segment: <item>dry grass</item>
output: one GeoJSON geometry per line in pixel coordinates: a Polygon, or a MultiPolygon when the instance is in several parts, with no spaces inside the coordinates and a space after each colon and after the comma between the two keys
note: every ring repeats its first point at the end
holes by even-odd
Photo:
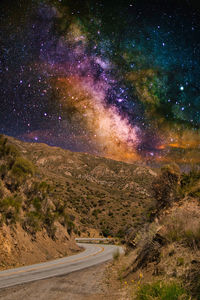
{"type": "Polygon", "coordinates": [[[161,215],[150,226],[144,227],[138,233],[135,238],[134,243],[136,246],[135,250],[131,252],[120,261],[121,264],[116,266],[118,269],[118,277],[123,286],[124,291],[127,291],[127,295],[132,295],[133,299],[180,299],[200,299],[200,283],[199,279],[200,261],[200,247],[199,243],[200,239],[200,207],[197,199],[188,198],[181,202],[175,203],[169,208],[163,211],[161,215]],[[165,285],[164,282],[177,282],[179,285],[165,285]],[[159,294],[155,297],[154,293],[156,290],[159,294]],[[180,287],[185,286],[185,291],[180,287]],[[146,285],[147,281],[151,284],[146,285]],[[156,282],[155,287],[152,283],[156,282]],[[139,277],[142,273],[142,278],[139,277]],[[176,294],[180,292],[180,295],[176,294]]]}
{"type": "Polygon", "coordinates": [[[183,207],[176,211],[172,212],[172,213],[162,220],[162,224],[165,226],[166,234],[166,238],[171,242],[178,242],[183,244],[193,249],[200,248],[200,211],[197,205],[193,210],[192,207],[183,207]]]}

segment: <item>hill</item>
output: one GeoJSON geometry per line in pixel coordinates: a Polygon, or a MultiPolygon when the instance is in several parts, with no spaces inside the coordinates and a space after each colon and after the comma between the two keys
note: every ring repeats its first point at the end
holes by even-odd
{"type": "Polygon", "coordinates": [[[27,263],[26,255],[29,263],[34,262],[39,259],[44,260],[50,257],[67,254],[77,249],[73,240],[74,236],[111,236],[124,237],[131,227],[138,228],[149,220],[154,207],[151,185],[157,174],[151,168],[136,164],[129,164],[82,153],[75,153],[55,147],[50,147],[45,144],[31,143],[25,143],[10,137],[0,136],[0,208],[1,232],[0,236],[2,240],[0,261],[2,266],[27,263]],[[32,259],[27,255],[32,248],[32,259]],[[66,246],[62,247],[65,240],[66,246]]]}
{"type": "MultiPolygon", "coordinates": [[[[196,166],[189,173],[181,173],[177,165],[163,166],[159,172],[159,175],[153,183],[154,196],[157,203],[155,212],[151,222],[144,224],[136,233],[127,235],[126,239],[129,246],[129,250],[126,256],[119,261],[117,255],[113,274],[114,278],[120,279],[121,285],[126,295],[126,299],[135,299],[140,300],[155,299],[168,300],[188,299],[200,300],[200,294],[200,201],[200,171],[196,166]]],[[[113,280],[110,273],[109,278],[113,280]]]]}

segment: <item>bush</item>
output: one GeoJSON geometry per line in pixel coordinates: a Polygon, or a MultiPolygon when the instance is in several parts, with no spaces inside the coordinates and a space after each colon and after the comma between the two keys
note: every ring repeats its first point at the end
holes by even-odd
{"type": "Polygon", "coordinates": [[[54,214],[48,210],[45,215],[44,218],[44,222],[47,226],[48,227],[49,226],[50,227],[54,224],[55,218],[55,214],[54,214]]]}
{"type": "Polygon", "coordinates": [[[200,198],[200,170],[196,169],[198,168],[193,168],[188,174],[184,173],[183,174],[181,177],[181,191],[183,196],[188,195],[195,198],[200,198]]]}
{"type": "Polygon", "coordinates": [[[100,211],[99,209],[94,209],[92,213],[92,215],[96,217],[97,220],[98,217],[98,213],[99,215],[100,211]]]}
{"type": "Polygon", "coordinates": [[[41,230],[42,229],[41,226],[42,224],[41,215],[37,213],[39,212],[29,212],[27,215],[27,217],[25,221],[24,222],[24,226],[23,226],[26,230],[31,232],[32,233],[36,233],[36,232],[41,230]]]}
{"type": "Polygon", "coordinates": [[[5,136],[1,135],[0,136],[0,158],[4,156],[5,156],[7,140],[8,139],[3,137],[5,136]]]}
{"type": "Polygon", "coordinates": [[[14,145],[8,144],[7,146],[6,144],[5,151],[5,155],[8,156],[12,156],[14,158],[18,157],[19,155],[20,157],[20,154],[18,150],[14,145]]]}
{"type": "Polygon", "coordinates": [[[2,181],[0,179],[0,199],[2,199],[4,195],[4,189],[2,181]]]}
{"type": "Polygon", "coordinates": [[[39,198],[35,197],[32,202],[34,207],[36,210],[37,211],[41,211],[41,200],[39,198]]]}
{"type": "Polygon", "coordinates": [[[21,157],[18,157],[15,161],[12,167],[11,172],[13,175],[19,178],[24,178],[28,175],[34,175],[34,169],[35,169],[33,164],[28,160],[21,157]]]}
{"type": "Polygon", "coordinates": [[[104,227],[102,230],[102,235],[107,238],[107,237],[111,235],[110,230],[109,229],[104,227]]]}
{"type": "Polygon", "coordinates": [[[49,195],[51,188],[51,187],[47,182],[43,181],[41,182],[34,182],[32,186],[31,190],[28,191],[27,196],[29,197],[36,196],[42,200],[44,200],[46,197],[48,193],[49,195]]]}
{"type": "Polygon", "coordinates": [[[193,190],[189,193],[189,196],[200,199],[200,188],[199,187],[193,190]]]}
{"type": "Polygon", "coordinates": [[[187,269],[184,276],[184,282],[185,286],[187,289],[191,294],[194,298],[191,299],[200,300],[200,263],[198,262],[194,263],[196,264],[192,264],[190,268],[187,268],[187,269]]]}
{"type": "Polygon", "coordinates": [[[2,164],[0,167],[0,176],[2,180],[4,179],[8,171],[8,168],[6,164],[2,164]]]}
{"type": "Polygon", "coordinates": [[[53,239],[54,239],[56,230],[56,228],[54,224],[56,217],[56,215],[49,211],[48,210],[44,218],[45,227],[47,232],[50,238],[51,237],[53,239]]]}
{"type": "Polygon", "coordinates": [[[72,221],[67,218],[66,223],[67,231],[70,236],[72,232],[74,230],[75,226],[73,222],[74,221],[72,221]]]}
{"type": "MultiPolygon", "coordinates": [[[[68,215],[63,211],[65,210],[63,210],[59,217],[60,217],[60,223],[64,226],[65,226],[69,235],[71,235],[71,234],[75,229],[75,224],[73,222],[75,219],[76,218],[72,215],[68,215]]],[[[82,224],[84,221],[84,219],[81,219],[82,224]]]]}
{"type": "Polygon", "coordinates": [[[119,229],[116,235],[116,237],[120,238],[124,238],[126,234],[125,235],[125,230],[123,229],[119,229]]]}
{"type": "Polygon", "coordinates": [[[159,281],[154,283],[148,284],[143,284],[143,285],[139,287],[137,294],[137,300],[151,300],[149,299],[156,300],[178,300],[180,299],[185,300],[190,299],[186,292],[179,284],[175,283],[169,283],[167,284],[159,281]]]}
{"type": "Polygon", "coordinates": [[[199,170],[195,168],[193,168],[188,174],[184,173],[182,174],[181,179],[181,187],[185,192],[190,191],[190,188],[194,186],[199,180],[200,182],[200,170],[199,170]]]}
{"type": "Polygon", "coordinates": [[[1,200],[0,201],[0,211],[6,222],[7,223],[16,223],[16,222],[18,219],[21,206],[21,202],[22,202],[20,198],[18,197],[7,197],[1,200]]]}
{"type": "Polygon", "coordinates": [[[15,158],[20,155],[18,150],[15,146],[11,144],[7,144],[7,138],[6,138],[2,135],[0,135],[0,158],[3,157],[10,156],[14,158],[15,158]]]}
{"type": "Polygon", "coordinates": [[[154,196],[157,201],[157,206],[158,210],[159,210],[167,206],[171,203],[171,201],[176,199],[177,197],[178,186],[180,181],[180,171],[179,167],[175,164],[170,164],[172,165],[167,165],[162,167],[161,169],[161,173],[160,177],[153,182],[153,192],[154,196]]]}

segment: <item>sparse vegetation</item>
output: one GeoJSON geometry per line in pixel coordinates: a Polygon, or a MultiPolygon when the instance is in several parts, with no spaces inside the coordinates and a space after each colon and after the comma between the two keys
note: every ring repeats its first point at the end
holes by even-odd
{"type": "Polygon", "coordinates": [[[0,210],[2,221],[1,219],[1,223],[2,225],[4,220],[7,224],[15,224],[18,219],[19,221],[19,213],[21,206],[21,202],[22,202],[18,195],[14,197],[7,197],[0,200],[0,210]]]}
{"type": "Polygon", "coordinates": [[[151,300],[149,299],[156,300],[178,300],[180,299],[185,300],[189,300],[190,298],[187,294],[185,290],[178,284],[174,282],[170,283],[166,283],[159,281],[149,284],[142,284],[138,289],[137,296],[136,300],[151,300]]]}
{"type": "Polygon", "coordinates": [[[11,175],[20,183],[24,180],[25,180],[26,177],[30,175],[30,176],[34,175],[34,167],[32,163],[28,160],[24,158],[20,157],[18,157],[15,161],[11,169],[11,175]]]}
{"type": "Polygon", "coordinates": [[[38,212],[30,211],[32,212],[28,212],[26,217],[23,222],[23,228],[27,231],[33,234],[34,234],[39,231],[41,230],[42,220],[41,221],[41,216],[38,212]]]}
{"type": "MultiPolygon", "coordinates": [[[[199,171],[197,167],[189,172],[181,174],[179,168],[175,165],[163,167],[160,174],[153,182],[153,192],[156,202],[156,206],[149,207],[149,219],[146,219],[145,225],[140,226],[139,231],[134,228],[126,230],[125,235],[126,244],[129,248],[127,259],[123,261],[122,265],[126,265],[124,271],[120,273],[120,281],[125,280],[127,292],[131,286],[130,282],[134,282],[134,289],[138,290],[137,295],[134,293],[133,299],[141,300],[160,299],[158,300],[185,299],[190,299],[199,300],[200,290],[199,272],[200,268],[199,260],[200,250],[200,209],[198,193],[200,188],[199,171]],[[139,272],[143,273],[144,277],[141,285],[141,280],[137,283],[137,277],[139,272]],[[150,283],[145,285],[145,281],[150,283]]],[[[132,217],[137,218],[137,213],[134,212],[132,217]]]]}
{"type": "Polygon", "coordinates": [[[166,232],[166,238],[171,242],[179,242],[189,247],[194,249],[199,248],[200,250],[200,216],[198,212],[194,211],[190,212],[186,210],[181,210],[177,213],[175,213],[170,216],[166,217],[163,221],[164,226],[165,224],[166,232]]]}

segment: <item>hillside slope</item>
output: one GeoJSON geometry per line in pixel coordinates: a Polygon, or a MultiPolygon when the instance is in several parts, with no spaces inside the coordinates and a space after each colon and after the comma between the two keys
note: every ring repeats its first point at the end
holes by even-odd
{"type": "Polygon", "coordinates": [[[65,210],[67,214],[72,216],[72,226],[76,234],[83,234],[85,230],[90,234],[94,229],[100,234],[116,236],[122,234],[122,231],[127,230],[133,226],[139,226],[145,222],[149,217],[154,207],[154,203],[152,195],[152,182],[157,175],[153,170],[140,164],[129,164],[87,154],[81,153],[75,153],[55,147],[50,147],[44,144],[30,143],[23,143],[17,140],[9,139],[9,142],[19,149],[23,155],[31,161],[37,168],[36,176],[40,179],[44,180],[49,184],[50,188],[48,196],[53,202],[57,210],[65,210]]]}
{"type": "Polygon", "coordinates": [[[128,244],[132,246],[128,255],[117,261],[114,268],[113,276],[123,282],[124,292],[127,294],[126,299],[136,300],[161,299],[177,300],[181,299],[188,300],[192,299],[196,300],[200,300],[200,200],[200,170],[197,166],[187,173],[181,173],[177,165],[163,167],[158,177],[153,184],[153,188],[157,205],[153,220],[139,229],[135,236],[127,236],[128,244]]]}
{"type": "Polygon", "coordinates": [[[8,264],[12,265],[17,263],[22,264],[27,262],[25,253],[32,251],[32,258],[29,257],[29,263],[70,253],[77,248],[73,240],[74,235],[89,236],[107,235],[122,237],[131,227],[138,228],[148,221],[154,208],[154,204],[151,187],[153,179],[158,175],[150,168],[137,164],[128,164],[82,153],[76,153],[43,144],[31,143],[25,143],[10,137],[0,136],[0,219],[1,223],[0,236],[2,241],[0,262],[3,267],[8,264]],[[67,244],[63,248],[63,241],[67,244]]]}

